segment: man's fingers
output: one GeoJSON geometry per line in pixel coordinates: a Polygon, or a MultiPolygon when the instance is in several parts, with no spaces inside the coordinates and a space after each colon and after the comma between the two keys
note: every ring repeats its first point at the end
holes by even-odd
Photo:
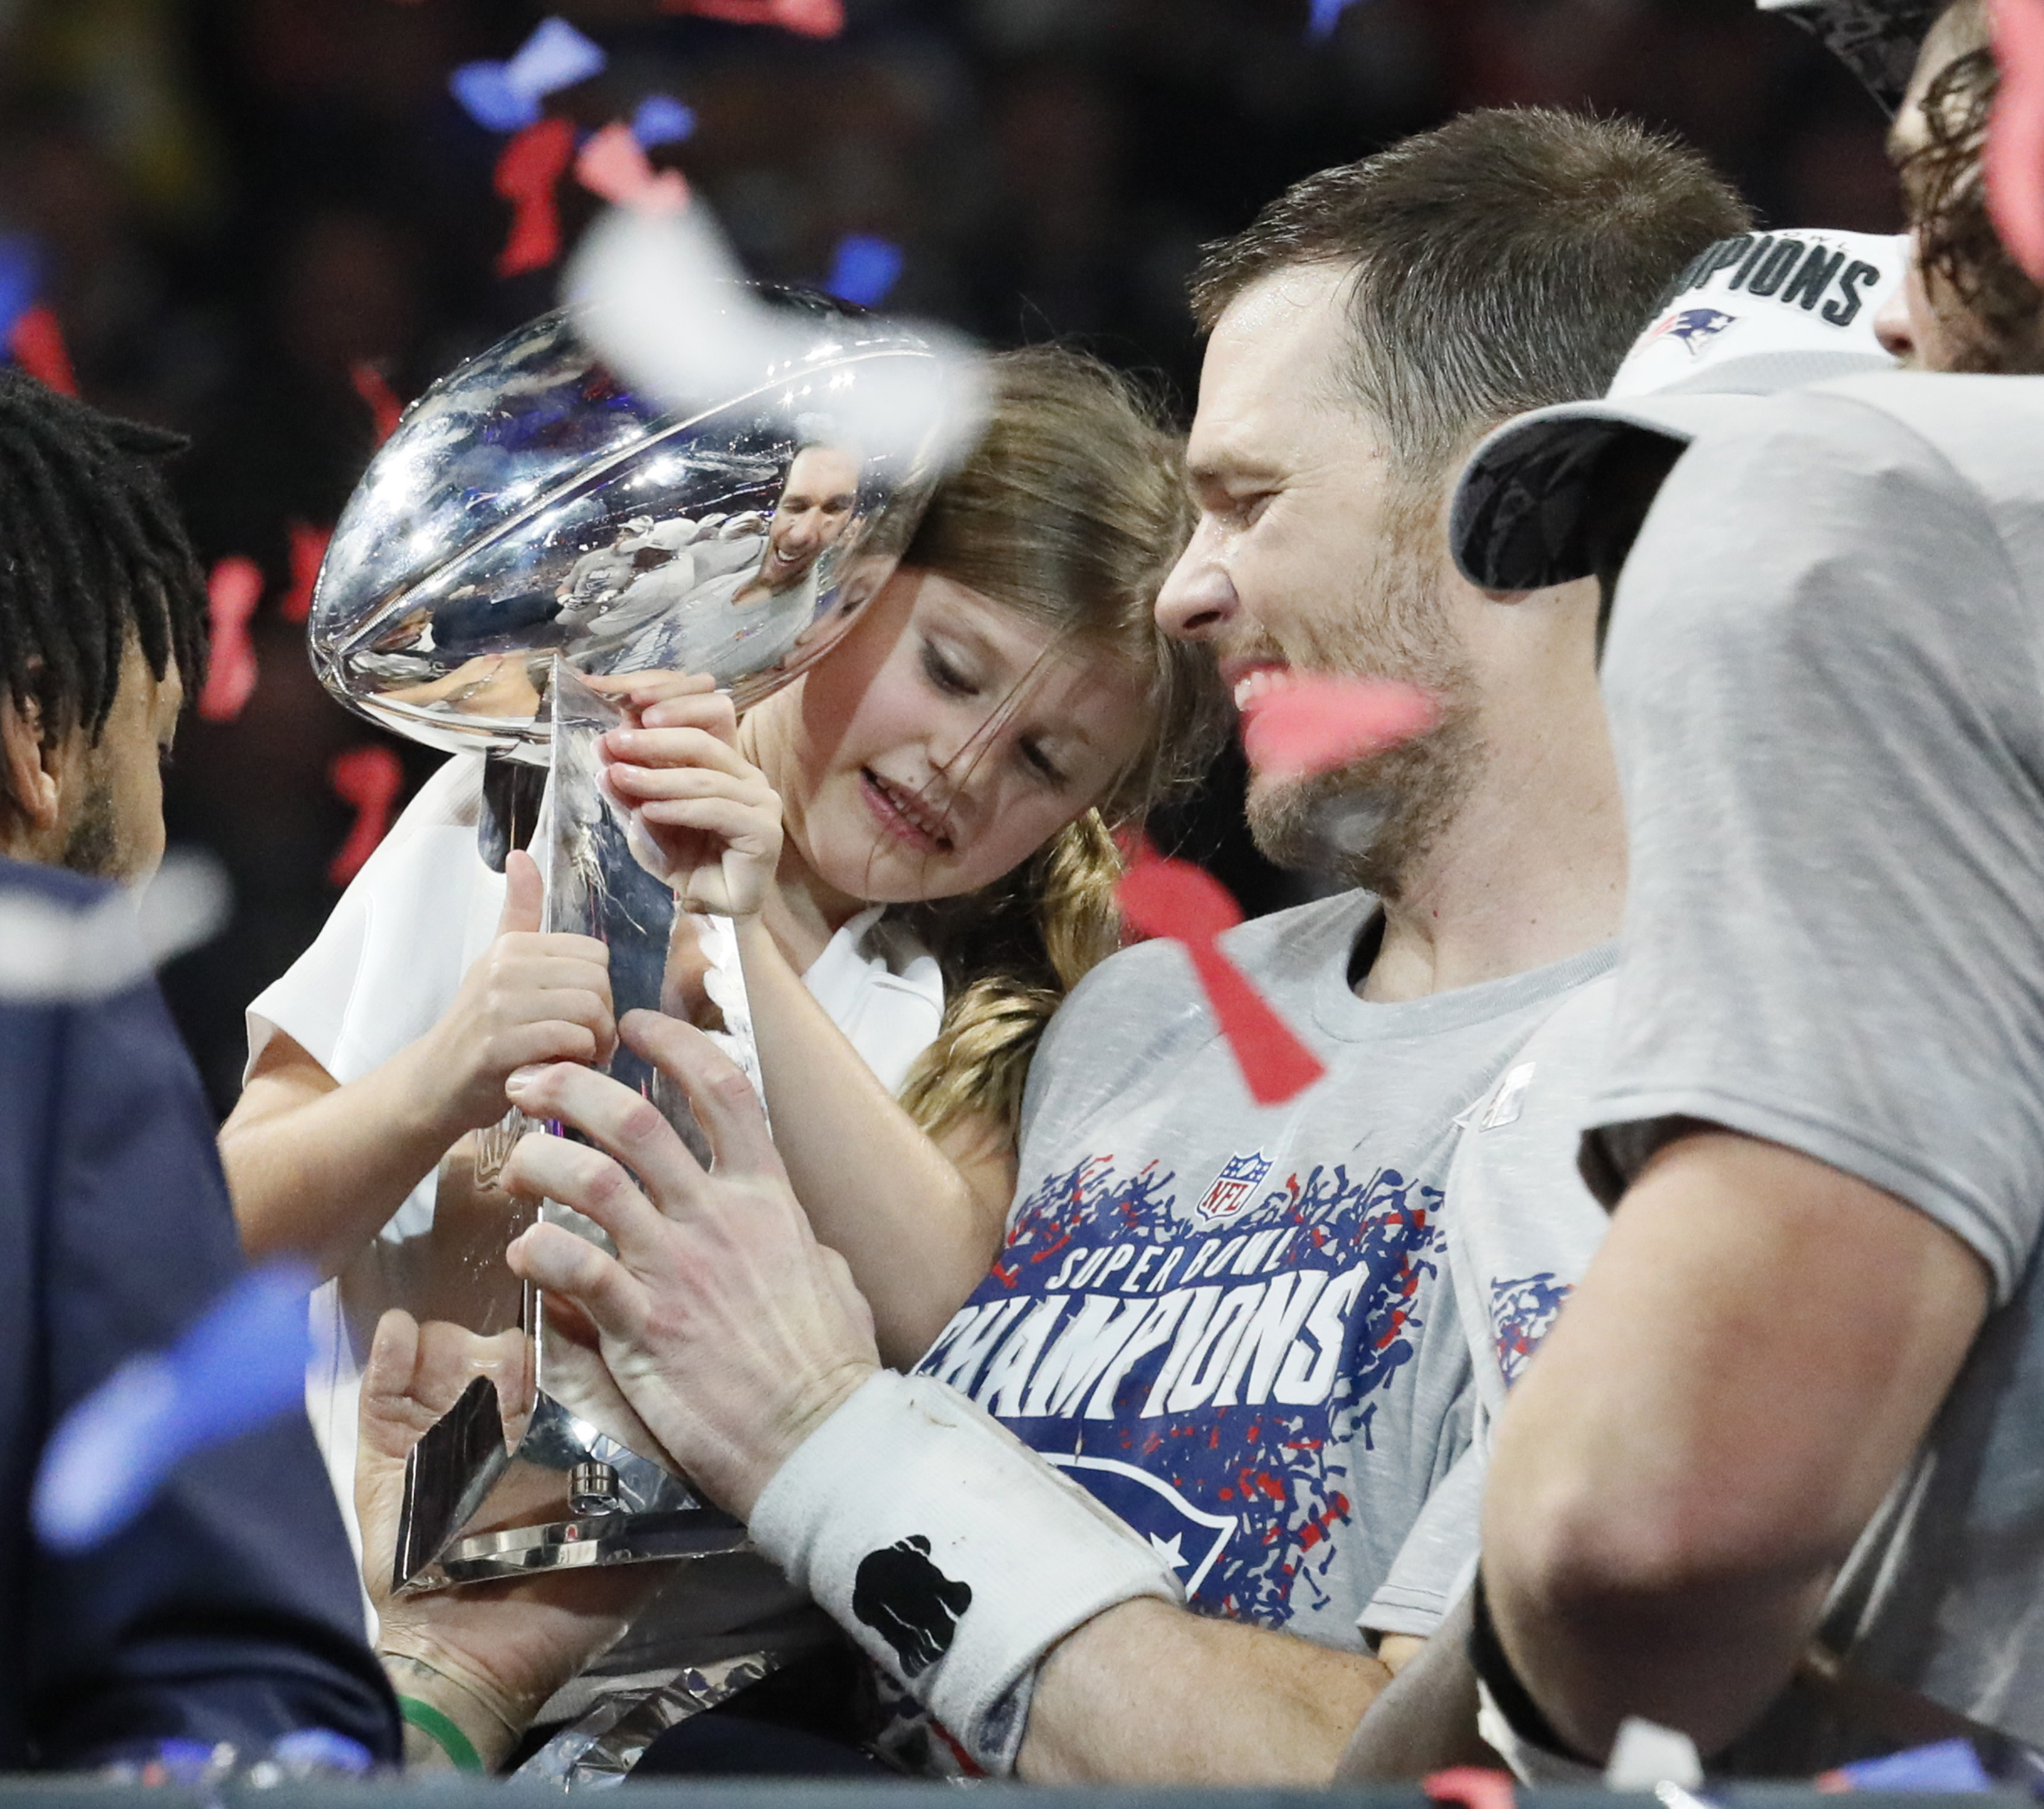
{"type": "Polygon", "coordinates": [[[505,870],[506,885],[505,901],[497,932],[499,935],[513,932],[538,932],[542,929],[544,920],[544,885],[537,862],[524,850],[513,850],[507,855],[505,870]]]}
{"type": "Polygon", "coordinates": [[[636,1336],[645,1318],[646,1292],[615,1258],[561,1226],[543,1222],[530,1227],[507,1247],[506,1263],[518,1277],[574,1302],[603,1333],[626,1339],[636,1336]]]}
{"type": "Polygon", "coordinates": [[[686,1093],[713,1151],[720,1174],[762,1174],[784,1177],[786,1173],[772,1142],[763,1110],[748,1078],[702,1031],[660,1014],[641,1010],[627,1013],[619,1028],[625,1044],[652,1063],[686,1093]]]}
{"type": "Polygon", "coordinates": [[[586,1135],[639,1177],[663,1209],[687,1205],[705,1176],[701,1167],[655,1105],[620,1083],[584,1068],[560,1064],[521,1078],[513,1097],[521,1109],[534,1118],[560,1120],[586,1135]]]}
{"type": "MultiPolygon", "coordinates": [[[[590,1217],[608,1233],[627,1260],[638,1262],[654,1261],[661,1216],[617,1162],[601,1152],[545,1133],[532,1132],[521,1139],[504,1170],[501,1185],[517,1196],[553,1200],[590,1217]]],[[[530,1112],[528,1083],[506,1086],[508,1094],[521,1109],[530,1112]]],[[[644,1104],[616,1082],[590,1073],[587,1077],[617,1089],[638,1104],[644,1104]]]]}

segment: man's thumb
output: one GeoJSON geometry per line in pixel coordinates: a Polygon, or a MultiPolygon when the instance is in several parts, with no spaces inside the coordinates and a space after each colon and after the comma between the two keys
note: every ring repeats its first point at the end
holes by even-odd
{"type": "Polygon", "coordinates": [[[544,886],[539,867],[531,855],[521,850],[513,850],[507,856],[505,870],[506,883],[505,902],[497,933],[537,932],[543,928],[544,886]]]}

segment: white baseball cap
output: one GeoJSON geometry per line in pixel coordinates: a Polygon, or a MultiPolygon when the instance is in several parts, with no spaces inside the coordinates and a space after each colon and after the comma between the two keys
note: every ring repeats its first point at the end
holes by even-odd
{"type": "Polygon", "coordinates": [[[1622,364],[1604,399],[1537,409],[1504,424],[1480,444],[1461,475],[1451,509],[1450,534],[1456,563],[1472,582],[1493,590],[1533,590],[1591,574],[1591,556],[1582,531],[1588,504],[1614,444],[1639,432],[1684,445],[1708,428],[1739,419],[1757,397],[1815,382],[1896,367],[1873,331],[1877,313],[1904,280],[1908,239],[1815,229],[1741,236],[1716,243],[1688,265],[1622,364]]]}

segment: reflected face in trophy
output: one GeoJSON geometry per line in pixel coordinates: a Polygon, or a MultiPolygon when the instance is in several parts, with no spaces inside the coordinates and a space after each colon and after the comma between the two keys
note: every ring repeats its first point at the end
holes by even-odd
{"type": "Polygon", "coordinates": [[[1106,793],[1146,742],[1148,710],[1143,678],[1120,659],[1087,643],[1060,639],[1054,629],[934,573],[903,569],[886,586],[828,656],[792,686],[764,701],[745,717],[752,755],[782,795],[790,839],[816,878],[851,902],[902,902],[954,896],[978,889],[1010,871],[1106,793]]]}
{"type": "Polygon", "coordinates": [[[767,528],[768,545],[758,578],[771,590],[782,590],[801,581],[824,551],[840,538],[851,518],[857,499],[860,462],[846,448],[813,445],[797,452],[767,528]]]}

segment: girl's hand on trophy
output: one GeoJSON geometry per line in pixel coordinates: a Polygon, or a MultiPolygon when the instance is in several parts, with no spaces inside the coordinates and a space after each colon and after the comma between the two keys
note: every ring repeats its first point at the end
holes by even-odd
{"type": "Polygon", "coordinates": [[[601,1063],[615,1050],[617,1039],[606,945],[590,936],[543,931],[543,889],[539,869],[529,855],[515,850],[506,860],[506,897],[497,935],[468,971],[446,1013],[419,1046],[421,1097],[440,1101],[443,1126],[452,1137],[499,1121],[506,1110],[505,1078],[517,1068],[558,1061],[601,1063]]]}
{"type": "Polygon", "coordinates": [[[612,1237],[616,1257],[555,1223],[535,1223],[510,1244],[506,1258],[514,1273],[578,1304],[597,1328],[601,1351],[621,1391],[655,1437],[713,1500],[743,1517],[791,1452],[880,1366],[870,1312],[840,1256],[820,1245],[789,1185],[751,1083],[701,1032],[655,1013],[633,1012],[622,1024],[624,1042],[686,1091],[713,1152],[714,1173],[706,1173],[654,1106],[611,1078],[564,1065],[517,1077],[513,1097],[528,1116],[560,1120],[586,1135],[594,1146],[536,1132],[524,1138],[504,1173],[507,1189],[565,1204],[594,1219],[612,1237]]]}
{"type": "Polygon", "coordinates": [[[674,888],[682,908],[744,919],[761,912],[771,897],[783,843],[781,800],[763,773],[738,752],[729,739],[729,699],[714,693],[673,697],[644,712],[645,727],[610,730],[599,743],[605,763],[601,782],[609,796],[632,814],[634,855],[674,888]]]}
{"type": "Polygon", "coordinates": [[[587,676],[588,684],[632,712],[637,726],[703,728],[735,747],[736,714],[728,693],[719,691],[715,680],[709,675],[663,668],[632,673],[587,676]]]}

